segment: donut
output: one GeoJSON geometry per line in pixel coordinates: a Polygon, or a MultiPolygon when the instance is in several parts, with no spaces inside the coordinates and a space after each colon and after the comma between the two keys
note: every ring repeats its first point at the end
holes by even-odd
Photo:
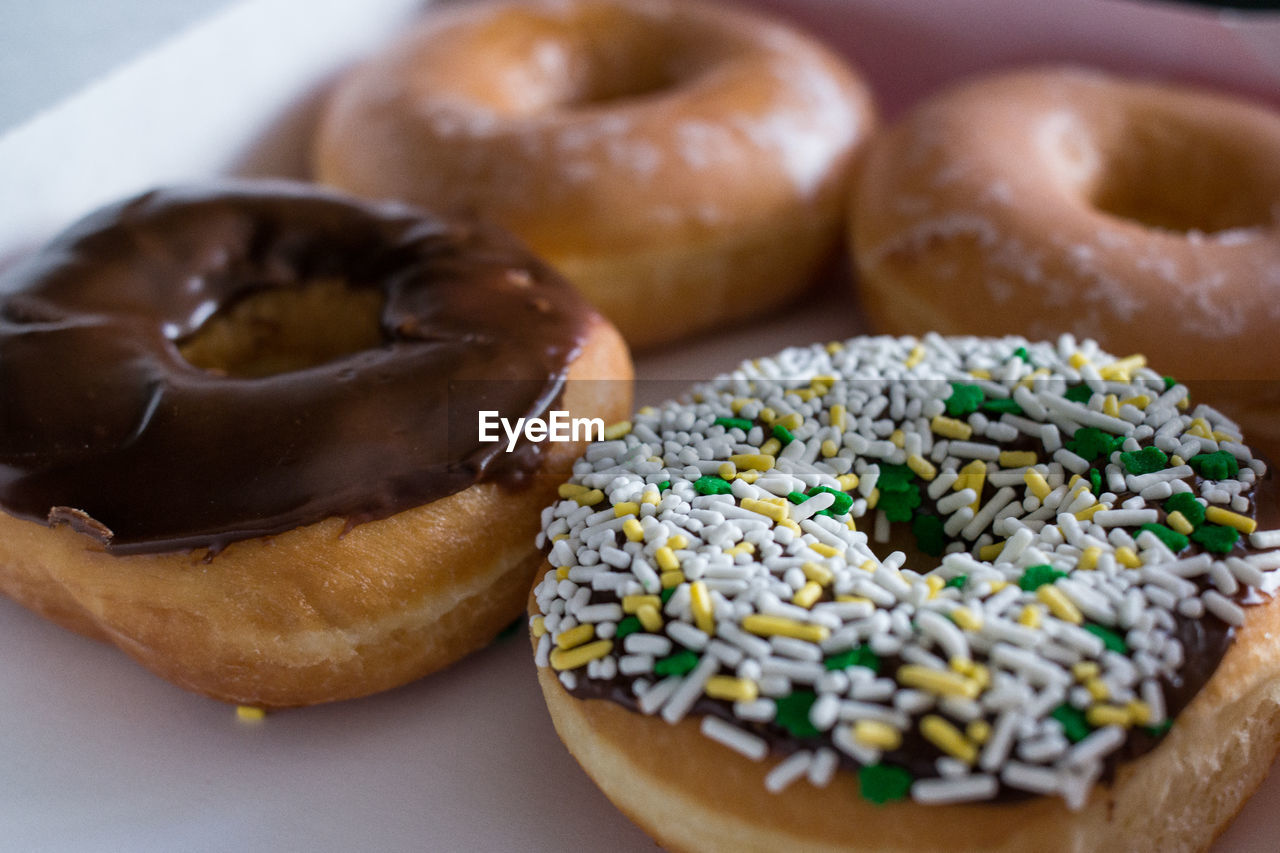
{"type": "Polygon", "coordinates": [[[808,285],[841,241],[853,158],[875,122],[869,91],[837,55],[789,26],[752,12],[687,0],[501,0],[434,10],[402,40],[340,81],[326,104],[313,147],[314,173],[321,182],[364,196],[398,198],[485,217],[513,231],[575,283],[635,347],[645,347],[769,311],[808,285]],[[659,305],[680,305],[680,311],[655,311],[659,305]]]}
{"type": "Polygon", "coordinates": [[[1181,850],[1206,848],[1264,777],[1280,743],[1280,606],[1270,594],[1280,583],[1279,529],[1273,483],[1230,420],[1133,356],[1115,358],[1091,340],[1065,334],[1049,344],[1018,337],[944,337],[867,337],[785,350],[694,388],[686,398],[637,412],[626,435],[590,446],[543,517],[544,576],[530,594],[530,626],[541,684],[554,724],[571,753],[615,804],[669,850],[1181,850]]]}
{"type": "Polygon", "coordinates": [[[183,687],[225,701],[262,708],[305,705],[382,691],[438,669],[486,643],[521,613],[541,555],[532,547],[539,511],[586,442],[484,442],[477,426],[483,411],[533,418],[558,409],[602,418],[626,415],[628,383],[580,380],[629,377],[630,362],[619,336],[561,279],[499,230],[450,222],[400,204],[373,205],[284,181],[159,189],[102,209],[75,224],[0,281],[0,383],[6,401],[0,423],[0,591],[56,623],[117,646],[149,669],[183,687]]]}
{"type": "Polygon", "coordinates": [[[876,331],[894,334],[1024,334],[1048,339],[1064,331],[1096,337],[1104,346],[1143,352],[1245,426],[1257,446],[1273,454],[1280,451],[1280,346],[1274,333],[1280,314],[1280,112],[1218,93],[1070,68],[1043,68],[998,74],[968,81],[921,104],[871,145],[856,184],[850,236],[862,298],[876,331]]]}

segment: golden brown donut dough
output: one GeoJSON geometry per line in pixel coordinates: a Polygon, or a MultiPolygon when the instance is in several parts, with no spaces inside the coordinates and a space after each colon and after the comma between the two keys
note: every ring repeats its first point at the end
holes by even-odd
{"type": "Polygon", "coordinates": [[[314,151],[315,174],[323,182],[366,196],[403,198],[437,209],[475,212],[509,228],[574,281],[635,347],[651,345],[772,309],[806,285],[840,239],[852,157],[875,123],[867,87],[831,52],[788,26],[747,11],[686,0],[551,0],[544,2],[487,2],[434,10],[402,40],[339,83],[324,113],[314,151]]]}
{"type": "MultiPolygon", "coordinates": [[[[344,530],[345,520],[333,518],[275,536],[235,542],[208,560],[204,551],[114,556],[65,525],[53,528],[0,513],[0,592],[61,625],[116,645],[156,673],[186,688],[226,701],[265,707],[305,705],[360,696],[400,685],[440,668],[485,645],[518,614],[540,557],[532,548],[540,508],[551,500],[583,444],[550,442],[528,489],[511,490],[484,482],[428,504],[344,530]]],[[[563,409],[613,422],[629,409],[630,360],[619,335],[597,316],[569,373],[563,409]]]]}
{"type": "Polygon", "coordinates": [[[1280,113],[1221,94],[1073,69],[1047,68],[980,77],[933,97],[880,136],[870,148],[856,186],[851,236],[862,299],[877,329],[891,333],[1015,333],[1048,338],[1065,331],[1096,338],[1106,347],[1140,352],[1243,423],[1254,444],[1275,453],[1280,447],[1280,265],[1280,113]]]}

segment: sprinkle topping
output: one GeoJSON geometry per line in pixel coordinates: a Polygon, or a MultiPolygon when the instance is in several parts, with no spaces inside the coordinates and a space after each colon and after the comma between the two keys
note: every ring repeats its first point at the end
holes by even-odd
{"type": "Polygon", "coordinates": [[[788,756],[765,777],[769,790],[781,790],[802,777],[823,785],[838,764],[856,771],[863,797],[878,803],[908,797],[926,804],[991,799],[1004,791],[1060,796],[1075,809],[1133,734],[1158,739],[1171,724],[1187,649],[1182,628],[1198,618],[1222,636],[1244,622],[1246,592],[1277,587],[1279,532],[1257,530],[1253,493],[1264,463],[1253,458],[1232,421],[1206,405],[1191,406],[1186,388],[1147,368],[1140,355],[1119,359],[1068,335],[1055,342],[928,336],[921,338],[863,338],[785,351],[693,389],[688,399],[641,410],[625,428],[589,448],[545,515],[539,540],[554,567],[536,588],[538,664],[556,669],[567,689],[621,684],[639,711],[673,722],[700,715],[704,735],[756,761],[779,749],[788,756]],[[916,539],[916,556],[886,547],[895,526],[916,539]]]}

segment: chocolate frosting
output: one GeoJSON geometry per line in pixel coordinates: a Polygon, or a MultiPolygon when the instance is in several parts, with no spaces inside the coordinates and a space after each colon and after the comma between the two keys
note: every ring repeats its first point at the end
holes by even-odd
{"type": "Polygon", "coordinates": [[[52,524],[65,522],[101,540],[108,551],[121,554],[205,547],[214,552],[235,540],[273,534],[335,516],[357,522],[385,517],[491,479],[517,484],[529,476],[539,457],[537,444],[505,453],[506,443],[479,443],[476,412],[490,408],[511,419],[542,414],[556,401],[585,332],[588,310],[570,286],[506,235],[493,229],[447,223],[414,208],[365,204],[301,184],[260,182],[154,191],[90,214],[0,281],[0,506],[11,515],[52,524]],[[206,321],[253,293],[332,279],[381,292],[380,345],[317,365],[257,378],[230,376],[185,362],[178,346],[206,321]]]}

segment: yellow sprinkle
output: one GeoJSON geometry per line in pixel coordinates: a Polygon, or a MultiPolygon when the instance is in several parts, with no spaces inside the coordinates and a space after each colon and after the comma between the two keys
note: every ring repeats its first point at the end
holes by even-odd
{"type": "Polygon", "coordinates": [[[1019,381],[1019,385],[1027,388],[1031,388],[1036,378],[1044,377],[1050,375],[1049,368],[1037,368],[1025,376],[1019,381]]]}
{"type": "Polygon", "coordinates": [[[663,624],[663,620],[659,612],[658,608],[650,604],[645,604],[636,611],[636,615],[644,629],[649,632],[654,633],[661,631],[663,624]]]}
{"type": "Polygon", "coordinates": [[[560,633],[556,639],[556,647],[563,649],[571,649],[581,645],[593,639],[595,635],[595,626],[591,623],[583,623],[560,633]]]}
{"type": "Polygon", "coordinates": [[[755,470],[746,470],[744,471],[738,471],[737,478],[749,484],[754,483],[762,472],[755,470]]]}
{"type": "Polygon", "coordinates": [[[836,478],[838,484],[843,491],[850,491],[856,488],[859,482],[859,477],[855,474],[850,473],[841,475],[836,478]]]}
{"type": "Polygon", "coordinates": [[[836,601],[841,602],[850,602],[871,603],[870,599],[865,597],[851,594],[840,594],[836,596],[836,601]]]}
{"type": "Polygon", "coordinates": [[[1005,541],[1001,541],[983,546],[979,549],[979,559],[986,562],[993,562],[1003,550],[1005,546],[1005,541]]]}
{"type": "Polygon", "coordinates": [[[941,415],[935,415],[930,424],[932,431],[948,438],[962,440],[968,440],[972,435],[972,427],[966,422],[941,415]]]}
{"type": "Polygon", "coordinates": [[[968,371],[969,375],[978,379],[985,379],[989,380],[993,377],[989,369],[979,368],[981,369],[973,369],[968,371]]]}
{"type": "Polygon", "coordinates": [[[534,638],[539,638],[547,633],[544,617],[540,615],[533,618],[530,625],[531,633],[534,638]]]}
{"type": "Polygon", "coordinates": [[[822,625],[799,622],[788,618],[762,614],[749,614],[742,621],[742,627],[751,633],[761,636],[786,636],[815,643],[819,643],[827,639],[830,633],[829,629],[822,625]]]}
{"type": "Polygon", "coordinates": [[[1180,411],[1184,411],[1189,408],[1190,404],[1189,396],[1184,396],[1177,402],[1177,407],[1180,411]]]}
{"type": "Polygon", "coordinates": [[[758,684],[753,680],[722,675],[711,676],[704,688],[704,692],[711,698],[737,702],[751,702],[756,700],[759,695],[758,684]]]}
{"type": "Polygon", "coordinates": [[[874,560],[870,559],[866,559],[858,566],[860,569],[869,573],[874,573],[879,564],[874,560]]]}
{"type": "Polygon", "coordinates": [[[811,608],[818,600],[822,593],[822,586],[814,581],[807,581],[802,588],[793,595],[792,603],[805,608],[811,608]]]}
{"type": "Polygon", "coordinates": [[[576,669],[585,665],[591,661],[605,656],[610,653],[613,647],[613,640],[603,639],[570,649],[559,648],[551,650],[550,663],[553,669],[560,671],[576,669]]]}
{"type": "Polygon", "coordinates": [[[939,715],[931,714],[924,717],[920,723],[921,734],[940,749],[948,754],[969,764],[973,763],[977,757],[977,746],[966,737],[955,726],[939,715]]]}
{"type": "Polygon", "coordinates": [[[1082,685],[1087,689],[1094,700],[1098,702],[1103,702],[1110,698],[1110,692],[1105,683],[1098,677],[1087,678],[1082,685]]]}
{"type": "Polygon", "coordinates": [[[970,676],[974,670],[975,664],[970,658],[960,657],[951,657],[948,662],[950,669],[964,676],[970,676]]]}
{"type": "Polygon", "coordinates": [[[737,474],[737,469],[734,463],[726,461],[720,464],[717,470],[717,474],[723,479],[728,480],[732,480],[737,474]]]}
{"type": "Polygon", "coordinates": [[[884,722],[864,719],[853,723],[853,736],[855,741],[862,745],[883,750],[896,750],[901,744],[901,734],[899,730],[884,722]]]}
{"type": "Polygon", "coordinates": [[[738,415],[742,409],[752,401],[750,398],[740,397],[736,397],[730,403],[730,407],[733,414],[738,415]]]}
{"type": "Polygon", "coordinates": [[[688,545],[688,538],[682,534],[677,534],[670,537],[667,543],[670,548],[674,550],[680,550],[686,548],[688,545]]]}
{"type": "Polygon", "coordinates": [[[1187,433],[1194,436],[1211,439],[1212,433],[1208,423],[1202,418],[1198,418],[1193,419],[1187,433]]]}
{"type": "Polygon", "coordinates": [[[760,445],[760,453],[771,457],[775,457],[782,446],[780,440],[776,436],[768,439],[760,445]]]}
{"type": "Polygon", "coordinates": [[[711,598],[705,582],[700,580],[693,582],[690,586],[690,605],[696,627],[708,634],[714,634],[715,624],[711,598]]]}
{"type": "Polygon", "coordinates": [[[1150,723],[1152,716],[1151,708],[1148,704],[1140,700],[1135,699],[1127,703],[1126,708],[1133,723],[1140,725],[1147,725],[1150,723]]]}
{"type": "Polygon", "coordinates": [[[951,612],[951,616],[954,622],[963,630],[974,632],[980,631],[983,625],[982,613],[965,607],[958,607],[951,612]]]}
{"type": "Polygon", "coordinates": [[[1089,359],[1080,351],[1075,351],[1069,359],[1070,366],[1078,370],[1080,368],[1084,365],[1089,363],[1089,359]]]}
{"type": "Polygon", "coordinates": [[[931,461],[918,454],[912,454],[907,457],[906,463],[909,468],[922,479],[928,481],[932,481],[936,476],[936,468],[931,461]]]}
{"type": "Polygon", "coordinates": [[[844,346],[841,342],[833,341],[826,344],[825,348],[828,354],[834,354],[843,350],[844,346]]]}
{"type": "Polygon", "coordinates": [[[741,542],[736,545],[724,551],[724,553],[732,557],[736,557],[740,554],[745,554],[749,555],[754,553],[755,547],[751,542],[741,542]]]}
{"type": "Polygon", "coordinates": [[[1109,725],[1130,726],[1132,722],[1131,714],[1127,708],[1109,705],[1096,704],[1087,709],[1085,716],[1087,721],[1091,726],[1100,727],[1109,725]]]}
{"type": "Polygon", "coordinates": [[[244,705],[239,705],[236,709],[236,713],[237,719],[247,722],[255,722],[263,720],[266,714],[265,710],[262,708],[244,705]]]}
{"type": "Polygon", "coordinates": [[[615,518],[620,518],[629,515],[638,515],[639,511],[639,507],[638,503],[629,501],[616,504],[613,506],[615,518]]]}
{"type": "Polygon", "coordinates": [[[655,505],[659,504],[661,500],[661,496],[659,490],[653,489],[644,491],[641,502],[643,504],[655,505]]]}
{"type": "Polygon", "coordinates": [[[905,432],[900,429],[896,429],[890,436],[889,440],[895,447],[900,448],[904,447],[905,443],[905,432]]]}
{"type": "Polygon", "coordinates": [[[1018,622],[1026,627],[1035,628],[1039,628],[1041,624],[1041,609],[1035,605],[1027,604],[1022,609],[1018,618],[1018,622]]]}
{"type": "Polygon", "coordinates": [[[778,419],[775,423],[782,426],[787,429],[793,431],[799,428],[804,422],[803,416],[797,412],[792,412],[778,419]]]}
{"type": "Polygon", "coordinates": [[[570,538],[568,533],[561,533],[551,537],[551,541],[555,542],[570,538]]]}
{"type": "Polygon", "coordinates": [[[1071,670],[1074,677],[1081,682],[1096,677],[1100,674],[1100,665],[1095,661],[1080,661],[1072,665],[1071,670]]]}
{"type": "Polygon", "coordinates": [[[924,578],[929,589],[929,599],[934,599],[937,595],[945,586],[945,581],[938,575],[929,575],[924,578]]]}
{"type": "Polygon", "coordinates": [[[1140,559],[1133,549],[1127,546],[1116,548],[1115,553],[1116,560],[1122,565],[1129,568],[1139,568],[1143,565],[1140,559]]]}
{"type": "Polygon", "coordinates": [[[985,689],[991,684],[990,671],[985,665],[975,663],[973,669],[971,677],[978,686],[980,691],[985,689]]]}
{"type": "Polygon", "coordinates": [[[594,489],[584,493],[574,496],[574,500],[581,506],[593,506],[604,500],[604,493],[599,489],[594,489]]]}
{"type": "Polygon", "coordinates": [[[1083,622],[1083,615],[1076,605],[1054,584],[1043,584],[1037,589],[1036,593],[1039,600],[1048,606],[1049,610],[1060,619],[1078,625],[1083,622]]]}
{"type": "Polygon", "coordinates": [[[1032,469],[1028,469],[1024,474],[1024,481],[1033,495],[1039,500],[1043,501],[1052,491],[1046,480],[1039,471],[1032,469]]]}
{"type": "Polygon", "coordinates": [[[1094,514],[1107,508],[1107,505],[1102,503],[1096,503],[1074,513],[1076,519],[1082,521],[1091,520],[1094,514]]]}
{"type": "Polygon", "coordinates": [[[989,737],[991,732],[991,725],[984,720],[980,719],[976,719],[967,724],[965,732],[967,737],[972,741],[978,744],[985,743],[989,737]]]}
{"type": "Polygon", "coordinates": [[[784,527],[790,530],[797,535],[802,535],[803,532],[799,525],[794,521],[789,518],[777,523],[777,527],[784,527]]]}
{"type": "Polygon", "coordinates": [[[1237,442],[1241,442],[1241,437],[1235,434],[1220,430],[1213,430],[1211,435],[1214,440],[1221,442],[1226,441],[1237,442]]]}
{"type": "Polygon", "coordinates": [[[659,577],[663,589],[668,589],[676,587],[685,582],[685,577],[683,572],[679,570],[662,572],[659,577]]]}
{"type": "Polygon", "coordinates": [[[839,451],[839,446],[831,439],[826,439],[821,442],[820,449],[821,455],[825,458],[830,458],[836,456],[839,451]]]}
{"type": "Polygon", "coordinates": [[[632,423],[628,420],[624,420],[609,425],[605,427],[603,435],[606,440],[616,440],[630,433],[632,429],[632,423]]]}
{"type": "Polygon", "coordinates": [[[679,561],[670,545],[666,545],[655,550],[654,555],[655,560],[660,568],[665,572],[672,572],[679,568],[679,561]]]}
{"type": "Polygon", "coordinates": [[[561,566],[556,568],[556,575],[557,581],[568,579],[570,568],[569,566],[561,566]]]}
{"type": "Polygon", "coordinates": [[[842,432],[846,429],[846,409],[844,405],[840,404],[836,404],[831,407],[829,414],[830,425],[835,427],[842,432]]]}
{"type": "Polygon", "coordinates": [[[1101,555],[1102,549],[1097,546],[1089,546],[1082,553],[1077,564],[1079,569],[1086,570],[1092,570],[1096,568],[1099,556],[1101,555]]]}
{"type": "Polygon", "coordinates": [[[1175,511],[1168,514],[1166,518],[1166,524],[1177,532],[1187,536],[1194,532],[1194,527],[1186,517],[1179,511],[1175,511]]]}
{"type": "Polygon", "coordinates": [[[760,453],[756,454],[739,454],[731,456],[730,460],[738,469],[743,470],[770,471],[773,467],[776,459],[771,455],[760,453]]]}
{"type": "Polygon", "coordinates": [[[1208,506],[1205,511],[1205,517],[1208,521],[1234,528],[1240,532],[1248,535],[1256,531],[1257,527],[1256,521],[1241,514],[1224,509],[1218,506],[1208,506]]]}
{"type": "Polygon", "coordinates": [[[809,548],[825,557],[834,557],[838,556],[840,552],[835,548],[825,543],[818,542],[809,544],[809,548]]]}
{"type": "Polygon", "coordinates": [[[954,695],[972,699],[977,697],[980,689],[973,680],[953,672],[937,670],[919,664],[905,664],[898,669],[897,676],[899,683],[906,687],[916,687],[941,695],[954,695]]]}
{"type": "Polygon", "coordinates": [[[1108,365],[1099,368],[1099,375],[1105,380],[1116,380],[1126,382],[1131,381],[1133,371],[1145,366],[1147,361],[1143,355],[1135,354],[1118,360],[1108,365]]]}
{"type": "Polygon", "coordinates": [[[868,509],[873,509],[877,506],[880,495],[880,490],[878,487],[873,489],[870,495],[867,499],[867,503],[866,505],[868,509]]]}
{"type": "Polygon", "coordinates": [[[986,476],[986,464],[981,460],[974,459],[960,469],[960,476],[953,486],[953,490],[958,491],[971,487],[979,497],[969,506],[975,514],[979,509],[986,476]]]}
{"type": "Polygon", "coordinates": [[[633,594],[623,596],[621,602],[624,614],[636,614],[640,608],[647,605],[655,608],[660,607],[662,603],[660,597],[656,595],[633,594]]]}
{"type": "Polygon", "coordinates": [[[824,586],[831,584],[834,579],[834,574],[829,568],[822,564],[811,561],[807,561],[800,567],[808,580],[824,586]]]}
{"type": "Polygon", "coordinates": [[[1007,450],[1000,453],[998,462],[1001,467],[1010,468],[1015,468],[1031,466],[1036,464],[1038,460],[1037,454],[1033,451],[1015,451],[1007,450]]]}
{"type": "Polygon", "coordinates": [[[586,493],[589,491],[586,486],[572,483],[562,483],[558,488],[559,497],[563,499],[570,499],[586,493]]]}
{"type": "Polygon", "coordinates": [[[1121,405],[1132,405],[1139,409],[1144,409],[1151,403],[1151,398],[1145,394],[1139,394],[1121,401],[1121,405]]]}
{"type": "Polygon", "coordinates": [[[767,517],[775,522],[779,522],[789,517],[789,508],[785,505],[780,505],[767,501],[749,498],[741,500],[740,506],[745,509],[767,517]]]}
{"type": "Polygon", "coordinates": [[[828,388],[833,385],[838,381],[838,376],[827,374],[813,377],[810,383],[824,385],[828,387],[828,388]]]}
{"type": "Polygon", "coordinates": [[[759,414],[759,418],[763,421],[771,425],[777,417],[777,414],[773,408],[769,407],[764,407],[759,414]]]}
{"type": "Polygon", "coordinates": [[[994,579],[988,582],[992,594],[996,593],[1008,586],[1009,582],[1001,579],[994,579]]]}
{"type": "Polygon", "coordinates": [[[926,352],[923,346],[918,344],[910,351],[904,365],[909,368],[914,368],[924,361],[926,352]]]}
{"type": "Polygon", "coordinates": [[[1119,417],[1119,402],[1116,394],[1108,394],[1104,396],[1103,407],[1103,413],[1112,417],[1119,417]]]}
{"type": "Polygon", "coordinates": [[[820,392],[813,388],[802,388],[800,389],[788,389],[785,393],[793,395],[805,402],[807,402],[820,393],[820,392]]]}
{"type": "Polygon", "coordinates": [[[638,414],[644,415],[646,416],[655,414],[655,410],[652,406],[646,405],[638,409],[638,414]]]}
{"type": "Polygon", "coordinates": [[[644,531],[642,526],[638,520],[634,518],[628,518],[623,525],[623,533],[629,541],[636,542],[640,542],[644,540],[644,531]]]}

